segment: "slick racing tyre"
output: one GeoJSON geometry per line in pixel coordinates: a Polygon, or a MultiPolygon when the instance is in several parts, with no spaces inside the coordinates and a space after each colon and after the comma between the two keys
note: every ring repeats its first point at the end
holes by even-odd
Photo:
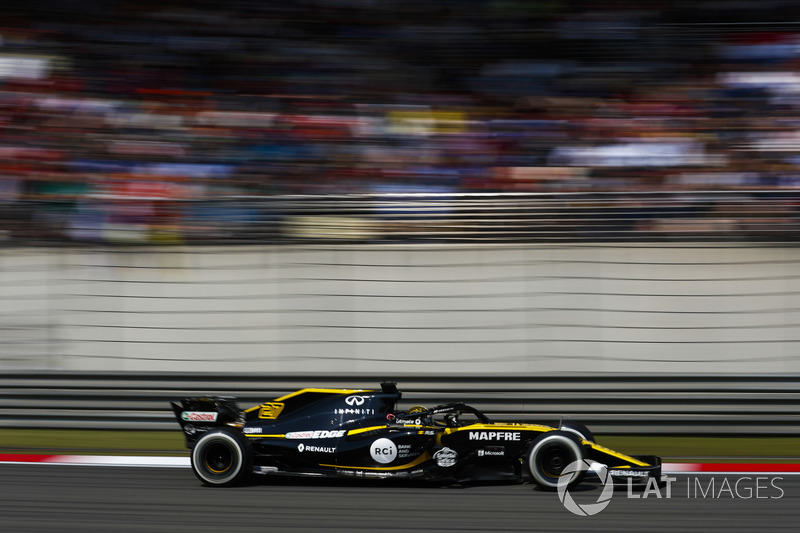
{"type": "MultiPolygon", "coordinates": [[[[562,431],[550,431],[539,436],[530,444],[527,455],[527,465],[534,481],[540,486],[546,489],[552,490],[556,489],[562,472],[567,466],[576,461],[582,461],[585,456],[583,448],[579,438],[574,433],[562,431]]],[[[585,470],[574,474],[568,486],[573,486],[581,482],[585,474],[585,470]]]]}
{"type": "Polygon", "coordinates": [[[216,486],[228,486],[238,483],[251,473],[253,462],[253,451],[245,437],[240,434],[227,429],[220,429],[207,432],[201,437],[197,441],[191,452],[191,464],[194,474],[206,484],[216,486]]]}
{"type": "Polygon", "coordinates": [[[561,424],[559,430],[564,431],[572,433],[584,440],[592,442],[596,442],[595,438],[592,432],[584,425],[580,423],[570,421],[566,421],[561,424]]]}

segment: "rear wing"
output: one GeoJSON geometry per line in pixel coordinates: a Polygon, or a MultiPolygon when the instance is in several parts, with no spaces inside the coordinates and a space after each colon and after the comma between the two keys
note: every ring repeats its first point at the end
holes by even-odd
{"type": "Polygon", "coordinates": [[[183,398],[180,403],[170,402],[171,407],[180,426],[184,433],[189,448],[200,435],[212,428],[221,426],[240,427],[244,424],[244,413],[239,407],[236,397],[203,396],[183,398]]]}

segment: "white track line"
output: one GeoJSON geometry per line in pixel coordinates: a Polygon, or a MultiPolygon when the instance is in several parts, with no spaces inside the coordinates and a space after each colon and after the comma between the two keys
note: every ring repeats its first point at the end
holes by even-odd
{"type": "MultiPolygon", "coordinates": [[[[147,467],[158,468],[190,468],[190,459],[186,457],[140,456],[123,456],[63,455],[29,455],[19,454],[11,456],[0,454],[0,464],[30,464],[53,465],[90,466],[147,467]]],[[[765,475],[800,475],[800,470],[797,465],[786,465],[781,469],[777,468],[785,465],[775,465],[770,467],[765,464],[744,463],[739,469],[736,464],[725,464],[730,468],[723,471],[717,471],[713,469],[713,463],[662,463],[662,474],[686,474],[723,475],[742,474],[765,475]],[[759,471],[760,466],[766,467],[759,471]]]]}

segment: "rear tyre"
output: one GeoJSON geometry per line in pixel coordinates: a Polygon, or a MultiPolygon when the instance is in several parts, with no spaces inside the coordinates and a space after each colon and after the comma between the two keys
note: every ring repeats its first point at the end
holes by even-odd
{"type": "Polygon", "coordinates": [[[227,429],[220,429],[207,432],[201,437],[197,441],[191,452],[191,464],[194,474],[207,485],[218,486],[229,486],[240,482],[251,473],[253,464],[253,453],[250,444],[243,435],[227,429]]]}
{"type": "MultiPolygon", "coordinates": [[[[539,436],[530,444],[527,455],[527,466],[534,481],[540,486],[549,490],[556,490],[563,471],[567,466],[576,461],[582,461],[585,457],[584,450],[579,438],[572,433],[563,431],[550,431],[539,436]]],[[[572,472],[568,485],[570,487],[580,483],[585,475],[585,470],[572,472]]]]}

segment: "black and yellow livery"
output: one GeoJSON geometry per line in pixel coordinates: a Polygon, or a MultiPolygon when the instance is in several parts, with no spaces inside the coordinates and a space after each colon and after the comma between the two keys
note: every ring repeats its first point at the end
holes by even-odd
{"type": "MultiPolygon", "coordinates": [[[[544,425],[494,422],[478,409],[462,403],[445,404],[431,409],[418,406],[405,410],[396,409],[401,395],[394,383],[381,383],[381,390],[341,389],[303,389],[245,410],[239,408],[234,397],[193,397],[171,404],[191,451],[192,468],[199,479],[208,485],[223,486],[237,483],[250,473],[338,477],[413,478],[458,482],[504,480],[530,480],[551,490],[558,485],[563,470],[574,461],[605,465],[610,475],[643,480],[661,477],[660,457],[628,455],[600,446],[586,426],[573,422],[563,422],[557,427],[544,425]]],[[[583,480],[579,472],[568,481],[572,485],[583,480]]]]}

